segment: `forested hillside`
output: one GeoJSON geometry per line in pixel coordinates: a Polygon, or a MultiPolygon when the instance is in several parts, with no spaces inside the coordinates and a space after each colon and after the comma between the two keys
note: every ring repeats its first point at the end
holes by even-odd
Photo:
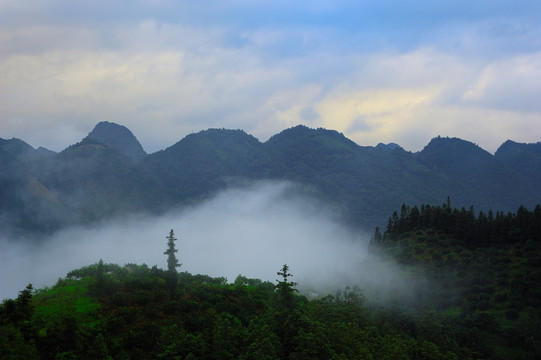
{"type": "Polygon", "coordinates": [[[421,269],[440,285],[431,292],[432,306],[446,315],[451,327],[463,331],[462,343],[482,354],[482,358],[509,359],[537,359],[541,354],[541,291],[537,281],[541,276],[541,206],[537,205],[532,211],[520,206],[516,212],[481,212],[476,216],[473,208],[452,208],[449,202],[441,206],[422,205],[410,207],[403,205],[400,211],[392,214],[383,233],[377,227],[371,244],[372,250],[381,256],[393,259],[410,269],[421,269]]]}
{"type": "Polygon", "coordinates": [[[541,158],[538,144],[519,144],[508,141],[493,155],[466,140],[439,137],[434,139],[419,153],[407,152],[398,145],[360,146],[336,131],[299,126],[284,130],[263,143],[241,130],[211,129],[188,135],[173,145],[161,151],[147,155],[133,134],[123,126],[105,122],[99,124],[81,141],[56,154],[42,149],[37,150],[20,140],[0,140],[0,233],[6,236],[35,239],[72,225],[90,224],[135,212],[160,213],[199,202],[226,188],[263,180],[285,180],[297,183],[313,196],[318,198],[341,213],[345,222],[358,228],[370,229],[376,225],[383,226],[388,215],[404,202],[415,204],[443,202],[450,195],[458,207],[474,205],[477,210],[513,211],[521,205],[531,208],[541,201],[541,158]]]}
{"type": "Polygon", "coordinates": [[[168,270],[133,264],[121,265],[97,263],[74,270],[50,288],[34,289],[30,285],[15,299],[5,300],[0,307],[0,358],[5,359],[230,359],[538,359],[541,355],[541,295],[537,283],[541,275],[541,205],[531,211],[521,206],[515,213],[488,212],[475,215],[473,209],[455,209],[449,203],[439,206],[406,206],[392,214],[385,229],[376,228],[371,244],[371,257],[390,263],[399,262],[406,276],[423,275],[427,280],[425,288],[416,288],[408,299],[395,298],[391,303],[365,297],[355,282],[337,292],[312,298],[295,290],[302,287],[293,281],[295,264],[285,265],[277,271],[274,283],[239,276],[233,281],[176,271],[182,258],[177,259],[173,230],[169,235],[165,253],[168,259],[168,270]]]}

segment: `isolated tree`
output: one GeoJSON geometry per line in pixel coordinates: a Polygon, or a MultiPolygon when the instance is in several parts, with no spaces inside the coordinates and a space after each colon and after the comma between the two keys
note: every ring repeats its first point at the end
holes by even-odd
{"type": "Polygon", "coordinates": [[[173,229],[171,229],[169,234],[166,238],[168,239],[167,248],[167,250],[163,254],[168,255],[167,262],[168,267],[168,271],[173,272],[177,272],[176,268],[181,266],[180,265],[176,256],[177,255],[175,255],[178,251],[175,246],[175,241],[178,240],[174,237],[174,233],[173,229]]]}
{"type": "Polygon", "coordinates": [[[289,272],[289,268],[287,264],[284,264],[281,270],[276,273],[283,278],[277,281],[276,289],[279,296],[284,309],[289,310],[293,308],[294,302],[294,292],[297,292],[298,290],[293,288],[298,284],[295,282],[288,281],[288,278],[294,276],[289,272]]]}
{"type": "Polygon", "coordinates": [[[167,245],[167,249],[163,254],[168,255],[167,264],[168,268],[166,278],[166,282],[169,288],[173,290],[176,288],[177,278],[177,272],[176,268],[181,266],[175,254],[179,251],[175,248],[175,242],[177,239],[175,238],[173,229],[171,229],[169,235],[166,237],[168,241],[167,245]]]}

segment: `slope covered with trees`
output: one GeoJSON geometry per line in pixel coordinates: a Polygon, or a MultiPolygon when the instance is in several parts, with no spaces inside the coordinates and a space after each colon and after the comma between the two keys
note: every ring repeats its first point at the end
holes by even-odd
{"type": "Polygon", "coordinates": [[[439,286],[431,289],[430,306],[448,317],[448,324],[461,333],[463,343],[486,358],[505,359],[537,359],[541,354],[541,292],[537,282],[541,275],[541,206],[537,205],[532,212],[521,205],[515,213],[492,212],[475,214],[474,208],[452,208],[449,202],[441,206],[422,205],[410,207],[403,205],[399,213],[395,211],[389,219],[385,230],[376,229],[371,245],[372,249],[381,256],[396,260],[408,269],[420,269],[439,286]]]}
{"type": "Polygon", "coordinates": [[[175,271],[179,265],[173,230],[167,238],[168,269],[131,264],[123,265],[98,263],[73,270],[51,287],[34,290],[30,285],[15,299],[5,300],[0,306],[0,358],[5,359],[194,359],[538,359],[541,355],[541,295],[537,283],[541,275],[541,205],[531,211],[521,206],[515,213],[492,213],[475,215],[473,209],[452,208],[449,201],[442,206],[404,206],[392,214],[385,229],[376,228],[370,247],[372,257],[388,263],[399,263],[406,277],[422,275],[426,279],[425,286],[412,289],[409,300],[397,298],[392,302],[383,302],[376,298],[367,299],[354,283],[331,295],[309,298],[297,292],[289,266],[285,265],[278,271],[275,284],[239,275],[231,284],[226,279],[175,271]]]}
{"type": "Polygon", "coordinates": [[[428,316],[416,319],[382,310],[370,310],[358,288],[346,288],[342,293],[310,301],[305,297],[294,292],[293,284],[287,278],[274,284],[240,276],[232,283],[227,283],[225,279],[191,274],[184,272],[178,274],[178,286],[174,291],[166,286],[166,271],[132,263],[122,266],[99,263],[72,271],[67,278],[59,280],[53,287],[32,291],[31,287],[22,291],[17,299],[4,301],[0,307],[0,356],[4,359],[27,359],[35,357],[46,359],[338,359],[388,358],[399,359],[439,358],[444,359],[468,358],[474,356],[474,352],[458,343],[453,334],[446,329],[440,329],[438,335],[422,327],[440,325],[428,316]]]}

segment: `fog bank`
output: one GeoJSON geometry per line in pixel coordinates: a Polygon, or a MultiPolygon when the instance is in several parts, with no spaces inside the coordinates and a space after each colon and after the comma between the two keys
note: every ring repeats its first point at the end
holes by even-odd
{"type": "Polygon", "coordinates": [[[347,282],[366,283],[368,276],[371,283],[380,283],[387,275],[387,281],[393,281],[398,272],[388,266],[370,265],[371,271],[361,265],[367,260],[368,236],[344,227],[340,222],[338,216],[321,203],[305,195],[292,184],[283,182],[263,182],[249,187],[232,189],[219,193],[216,197],[192,207],[174,211],[159,217],[137,215],[121,220],[112,220],[93,227],[67,229],[35,246],[3,241],[0,245],[0,272],[2,279],[0,298],[12,298],[30,282],[36,288],[53,285],[58,278],[66,276],[68,271],[99,261],[118,264],[135,263],[166,268],[166,237],[172,228],[177,238],[177,256],[182,264],[180,271],[226,277],[231,282],[239,275],[275,282],[278,277],[276,273],[283,264],[288,264],[295,282],[313,288],[334,283],[340,286],[347,282]]]}

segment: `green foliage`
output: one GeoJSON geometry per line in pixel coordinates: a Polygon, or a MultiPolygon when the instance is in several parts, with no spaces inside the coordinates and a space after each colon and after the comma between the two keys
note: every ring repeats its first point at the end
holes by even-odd
{"type": "Polygon", "coordinates": [[[2,358],[13,359],[36,356],[48,359],[114,359],[118,358],[161,359],[367,359],[402,355],[406,358],[417,358],[418,348],[433,355],[449,351],[437,337],[427,345],[413,336],[401,325],[385,325],[366,307],[364,297],[359,288],[347,288],[337,297],[330,296],[310,301],[295,292],[287,264],[278,272],[283,279],[276,285],[240,276],[231,285],[223,279],[183,272],[177,274],[180,286],[172,293],[166,286],[166,272],[142,265],[128,264],[122,267],[101,262],[70,272],[70,278],[59,280],[55,286],[38,290],[31,298],[27,321],[12,316],[25,300],[26,291],[18,299],[4,301],[0,307],[0,333],[2,358]],[[93,289],[102,275],[106,291],[97,292],[93,289]],[[290,299],[284,304],[284,294],[290,299]]]}
{"type": "Polygon", "coordinates": [[[179,251],[175,248],[175,242],[177,239],[175,238],[173,229],[171,229],[169,235],[166,237],[168,241],[167,246],[167,250],[163,254],[168,255],[167,262],[168,267],[168,271],[176,273],[177,272],[176,268],[181,266],[175,254],[179,251]]]}
{"type": "MultiPolygon", "coordinates": [[[[281,277],[275,284],[239,275],[232,284],[224,278],[174,271],[134,264],[118,265],[100,262],[71,271],[52,287],[35,290],[29,285],[16,299],[5,300],[0,306],[0,358],[5,359],[39,358],[48,359],[326,359],[505,359],[514,358],[535,359],[541,356],[541,336],[538,326],[541,321],[541,294],[537,284],[541,274],[541,240],[538,233],[541,216],[541,206],[532,211],[521,208],[514,214],[489,213],[476,215],[472,210],[452,209],[449,201],[441,207],[424,205],[412,208],[405,205],[391,216],[385,231],[376,230],[371,246],[372,254],[388,262],[400,262],[405,278],[422,276],[430,286],[416,288],[411,300],[378,306],[366,300],[362,290],[354,285],[336,294],[310,300],[297,292],[287,264],[276,273],[281,277]],[[177,287],[171,288],[167,281],[172,273],[177,287]]],[[[172,230],[168,239],[174,244],[172,230]]]]}
{"type": "Polygon", "coordinates": [[[177,279],[177,270],[176,268],[181,266],[175,254],[178,252],[175,245],[176,238],[175,238],[173,229],[171,229],[169,235],[166,237],[168,241],[167,244],[167,250],[163,253],[168,256],[167,258],[167,274],[166,281],[169,289],[173,290],[176,288],[178,280],[177,279]]]}
{"type": "Polygon", "coordinates": [[[288,278],[294,276],[289,272],[289,268],[287,264],[284,264],[281,270],[277,272],[277,275],[281,276],[283,280],[277,280],[276,289],[279,296],[281,305],[285,311],[290,311],[294,307],[294,303],[295,299],[294,293],[299,291],[293,288],[298,284],[296,282],[288,281],[288,278]]]}
{"type": "MultiPolygon", "coordinates": [[[[406,269],[421,267],[434,285],[425,296],[425,307],[437,309],[436,315],[442,316],[453,331],[455,340],[485,357],[498,359],[515,358],[536,358],[541,350],[541,333],[524,324],[524,317],[538,324],[541,320],[541,293],[537,284],[541,271],[541,208],[538,204],[532,212],[520,206],[516,213],[488,212],[488,216],[481,212],[476,216],[473,209],[452,209],[449,201],[444,206],[422,205],[418,212],[404,205],[400,216],[392,216],[383,235],[375,233],[370,248],[379,255],[399,261],[406,269]],[[509,341],[509,335],[515,340],[509,341]]],[[[437,341],[427,334],[441,334],[441,320],[437,319],[422,336],[428,340],[438,343],[450,336],[447,329],[437,341]]]]}
{"type": "Polygon", "coordinates": [[[505,214],[499,211],[495,213],[489,210],[488,215],[481,210],[477,216],[472,205],[467,211],[464,207],[460,209],[451,208],[449,203],[439,206],[421,205],[420,210],[416,205],[412,208],[403,204],[401,209],[400,216],[395,212],[388,220],[386,229],[382,237],[377,227],[373,239],[373,243],[381,243],[387,240],[395,241],[407,233],[420,229],[433,232],[435,228],[442,234],[453,238],[454,244],[470,248],[515,244],[519,242],[536,241],[541,238],[541,205],[537,204],[532,212],[521,205],[515,213],[509,212],[505,214]]]}

